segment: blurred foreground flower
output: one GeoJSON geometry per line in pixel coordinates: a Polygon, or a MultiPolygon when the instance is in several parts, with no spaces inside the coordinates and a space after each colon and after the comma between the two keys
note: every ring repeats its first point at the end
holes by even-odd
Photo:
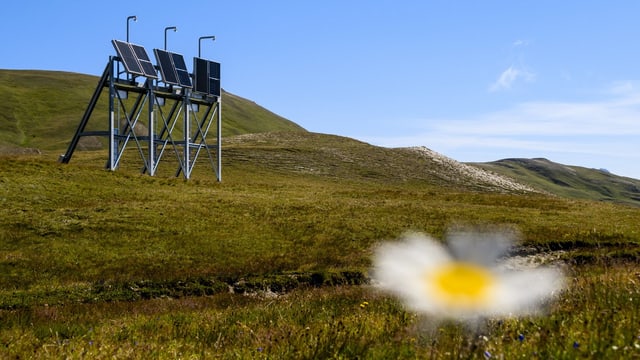
{"type": "Polygon", "coordinates": [[[377,249],[374,260],[374,279],[382,289],[392,292],[402,298],[409,309],[419,313],[424,313],[439,317],[473,321],[485,317],[507,317],[531,314],[539,310],[544,301],[556,294],[564,285],[564,278],[560,269],[548,268],[524,269],[516,271],[508,271],[500,268],[499,257],[505,253],[514,242],[514,235],[506,232],[482,232],[462,231],[448,234],[447,239],[448,248],[431,238],[419,233],[408,234],[399,242],[384,244],[377,249]]]}

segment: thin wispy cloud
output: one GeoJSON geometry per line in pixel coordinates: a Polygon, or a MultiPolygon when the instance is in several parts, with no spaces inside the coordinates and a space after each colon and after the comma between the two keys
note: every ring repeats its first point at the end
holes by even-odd
{"type": "Polygon", "coordinates": [[[626,95],[632,93],[635,89],[633,82],[628,80],[626,81],[617,81],[611,84],[605,91],[605,93],[607,93],[617,95],[626,95]]]}
{"type": "Polygon", "coordinates": [[[428,124],[423,133],[461,137],[471,136],[480,138],[485,137],[514,137],[523,136],[546,137],[579,136],[640,136],[640,92],[626,92],[601,101],[585,102],[555,102],[551,101],[525,102],[519,103],[507,109],[481,114],[467,118],[432,119],[424,120],[422,124],[428,124]]]}
{"type": "Polygon", "coordinates": [[[511,45],[511,52],[509,61],[511,65],[499,75],[496,81],[489,85],[488,91],[493,92],[503,91],[511,89],[518,81],[530,82],[535,81],[536,74],[529,70],[524,60],[523,48],[527,47],[529,43],[527,40],[517,39],[511,45]]]}
{"type": "Polygon", "coordinates": [[[479,115],[470,119],[452,120],[435,124],[435,130],[442,132],[461,134],[516,136],[518,135],[561,136],[596,135],[594,136],[640,135],[640,93],[626,93],[622,96],[614,97],[607,100],[592,102],[524,102],[504,110],[479,115]]]}
{"type": "MultiPolygon", "coordinates": [[[[640,162],[640,150],[636,142],[640,135],[640,92],[631,82],[616,82],[602,91],[603,99],[596,101],[584,101],[580,102],[538,101],[522,102],[505,109],[463,118],[422,119],[423,128],[410,130],[413,134],[405,136],[369,138],[364,140],[380,145],[392,147],[413,146],[425,146],[461,161],[490,161],[508,157],[548,157],[560,159],[571,154],[578,154],[593,167],[608,167],[617,164],[622,169],[627,164],[640,162]]],[[[628,176],[640,177],[640,172],[626,170],[628,176]]]]}
{"type": "Polygon", "coordinates": [[[524,69],[511,65],[504,71],[500,75],[496,81],[489,86],[489,92],[495,92],[510,89],[516,81],[521,80],[526,82],[530,82],[535,80],[535,74],[524,69]]]}

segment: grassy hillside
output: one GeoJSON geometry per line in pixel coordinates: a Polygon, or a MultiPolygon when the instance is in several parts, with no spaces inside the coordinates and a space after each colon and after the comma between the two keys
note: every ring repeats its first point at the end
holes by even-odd
{"type": "Polygon", "coordinates": [[[347,157],[345,150],[370,150],[368,145],[355,142],[336,148],[333,158],[326,151],[341,138],[311,134],[303,140],[289,141],[283,147],[278,138],[263,137],[227,144],[225,150],[224,182],[218,183],[205,161],[195,169],[192,181],[185,182],[178,178],[140,175],[135,152],[131,153],[117,172],[102,170],[102,152],[81,152],[71,164],[57,164],[54,156],[4,156],[0,165],[1,183],[0,237],[3,241],[0,282],[7,289],[0,301],[14,302],[16,294],[42,291],[53,284],[63,290],[85,282],[89,287],[98,282],[167,281],[204,277],[237,279],[247,276],[329,270],[359,272],[366,276],[370,246],[383,239],[395,237],[407,230],[422,230],[441,236],[449,225],[461,222],[471,224],[495,223],[517,226],[523,233],[523,245],[541,250],[558,249],[576,250],[579,256],[585,248],[598,250],[601,255],[620,253],[635,256],[640,239],[637,227],[640,214],[636,209],[591,202],[565,200],[534,193],[489,192],[481,188],[448,182],[421,175],[418,169],[427,163],[411,163],[382,172],[384,152],[369,151],[370,158],[347,157]],[[300,157],[299,167],[292,166],[291,153],[300,157]]]}
{"type": "Polygon", "coordinates": [[[424,175],[420,170],[434,164],[411,162],[408,156],[339,137],[298,133],[237,137],[225,143],[224,182],[218,183],[206,163],[196,167],[192,179],[140,175],[135,152],[131,153],[117,172],[102,170],[103,151],[80,151],[69,165],[55,162],[57,153],[0,157],[0,357],[70,358],[173,358],[177,357],[268,358],[449,358],[484,358],[483,352],[519,359],[535,352],[544,358],[613,357],[612,343],[621,348],[636,341],[639,297],[633,283],[640,251],[639,212],[634,208],[589,201],[574,201],[532,193],[493,192],[424,175]],[[483,333],[488,340],[476,340],[455,323],[434,324],[403,309],[396,300],[372,290],[366,285],[373,246],[410,230],[424,231],[440,238],[454,224],[500,224],[519,229],[523,236],[516,253],[562,258],[571,280],[547,316],[487,322],[483,333]]]}
{"type": "Polygon", "coordinates": [[[506,175],[559,196],[571,198],[615,202],[636,206],[640,206],[640,180],[622,177],[601,170],[558,164],[545,159],[505,159],[488,163],[478,163],[474,165],[499,173],[506,175]]]}
{"type": "Polygon", "coordinates": [[[455,161],[445,162],[427,152],[424,148],[386,148],[374,146],[357,140],[339,136],[304,132],[272,132],[270,133],[250,134],[225,138],[223,153],[228,163],[240,161],[267,169],[339,179],[356,179],[400,183],[412,183],[419,182],[455,188],[472,189],[496,192],[521,192],[525,190],[499,182],[489,176],[474,176],[457,168],[463,166],[455,161]]]}
{"type": "MultiPolygon", "coordinates": [[[[25,147],[49,150],[64,150],[73,136],[91,97],[98,83],[98,77],[66,72],[19,70],[0,70],[0,96],[3,100],[0,104],[0,147],[25,147]]],[[[305,131],[298,125],[277,115],[250,101],[223,91],[223,136],[257,132],[294,130],[305,131]]],[[[88,129],[108,129],[108,92],[104,91],[90,121],[88,129]]]]}
{"type": "MultiPolygon", "coordinates": [[[[98,81],[98,77],[64,72],[21,70],[0,70],[0,96],[3,100],[0,104],[0,152],[36,152],[40,150],[54,150],[60,153],[66,149],[80,121],[98,81]]],[[[508,159],[492,163],[475,165],[518,180],[520,183],[533,185],[539,189],[564,197],[621,202],[638,206],[640,202],[640,181],[622,178],[596,170],[565,166],[541,160],[508,159]]],[[[349,148],[350,139],[339,138],[323,148],[323,155],[336,161],[345,161],[345,154],[349,154],[349,160],[363,177],[374,177],[395,172],[401,179],[407,171],[420,178],[428,177],[435,181],[448,182],[496,190],[495,181],[481,178],[459,173],[459,167],[455,162],[434,158],[434,154],[406,149],[385,149],[363,146],[349,148]],[[369,152],[385,155],[363,166],[359,165],[370,156],[369,152]],[[335,149],[341,146],[346,146],[339,155],[335,149]],[[458,168],[458,173],[453,173],[454,168],[458,168]]],[[[223,111],[222,132],[225,137],[242,134],[291,131],[305,131],[300,126],[275,114],[251,101],[223,91],[223,111]]],[[[87,130],[107,130],[107,93],[103,92],[100,101],[91,118],[87,130]]],[[[78,149],[106,148],[105,139],[84,138],[78,149]]],[[[279,155],[294,164],[307,161],[299,158],[309,151],[292,152],[279,155]]],[[[255,148],[255,152],[263,152],[255,158],[266,164],[270,164],[269,149],[255,148]]],[[[331,172],[334,166],[320,166],[307,171],[331,172]]],[[[300,143],[292,144],[301,149],[313,149],[314,144],[312,140],[306,145],[300,143]]],[[[281,146],[288,146],[280,139],[281,146]]]]}
{"type": "Polygon", "coordinates": [[[223,90],[223,118],[222,122],[223,128],[223,136],[235,135],[249,133],[257,133],[277,131],[304,131],[304,129],[297,124],[280,116],[275,114],[268,110],[251,101],[230,93],[223,90]]]}
{"type": "MultiPolygon", "coordinates": [[[[640,255],[639,208],[598,201],[569,199],[533,191],[436,155],[425,148],[389,149],[338,136],[309,133],[240,98],[226,93],[222,113],[235,117],[223,143],[223,182],[218,182],[206,159],[199,161],[189,181],[174,177],[176,158],[164,156],[156,177],[140,174],[141,160],[135,150],[125,152],[118,171],[103,170],[106,150],[78,151],[69,165],[57,163],[87,104],[55,97],[59,92],[49,83],[70,79],[65,92],[91,95],[97,78],[68,73],[0,71],[0,90],[10,101],[1,103],[0,144],[43,149],[26,155],[0,151],[0,358],[76,359],[274,358],[278,359],[353,358],[371,359],[602,358],[634,358],[640,356],[640,291],[637,286],[640,255]],[[369,271],[375,246],[409,231],[422,231],[442,240],[449,228],[461,225],[510,228],[522,234],[509,256],[526,266],[552,262],[566,271],[566,287],[543,313],[519,318],[480,320],[474,331],[454,321],[442,322],[407,311],[399,301],[371,287],[369,271]],[[278,124],[271,128],[249,127],[261,116],[278,124]],[[232,134],[273,130],[279,125],[293,131],[232,134]]],[[[545,162],[533,171],[511,165],[531,182],[546,186],[553,179],[560,188],[574,179],[545,162]]]]}

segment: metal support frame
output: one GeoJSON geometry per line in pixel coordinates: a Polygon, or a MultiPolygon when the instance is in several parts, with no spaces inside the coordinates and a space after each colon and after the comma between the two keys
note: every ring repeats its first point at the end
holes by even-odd
{"type": "MultiPolygon", "coordinates": [[[[106,167],[110,170],[116,170],[119,164],[125,149],[131,140],[133,139],[141,158],[148,168],[154,161],[151,154],[145,154],[143,143],[144,140],[151,140],[151,138],[146,138],[135,133],[135,128],[139,121],[143,112],[145,103],[152,104],[152,90],[150,86],[150,80],[146,80],[144,88],[140,88],[135,86],[122,86],[113,81],[110,87],[110,115],[109,119],[110,126],[109,135],[110,139],[109,143],[110,147],[109,152],[110,158],[106,167]],[[127,105],[118,90],[123,90],[137,95],[132,105],[127,110],[127,105]],[[124,128],[121,128],[120,119],[117,120],[115,115],[116,106],[124,115],[124,128]]],[[[149,128],[153,129],[153,114],[151,111],[148,115],[149,123],[149,128]]]]}
{"type": "MultiPolygon", "coordinates": [[[[113,66],[114,65],[111,56],[109,61],[90,100],[89,104],[85,111],[77,129],[70,143],[66,153],[59,158],[59,162],[64,163],[69,163],[81,137],[89,135],[105,135],[104,132],[95,133],[89,134],[85,132],[86,126],[98,101],[103,89],[110,84],[110,79],[112,78],[113,66]]],[[[111,112],[111,106],[109,110],[111,112]]]]}
{"type": "Polygon", "coordinates": [[[59,162],[69,163],[81,137],[86,136],[108,136],[108,159],[105,167],[113,171],[118,168],[124,151],[130,143],[134,143],[143,162],[142,173],[148,172],[152,176],[156,175],[160,160],[168,148],[173,148],[178,164],[175,176],[183,175],[185,179],[189,179],[202,149],[206,153],[218,181],[222,181],[221,150],[221,97],[195,95],[188,89],[174,92],[172,88],[166,89],[159,88],[152,79],[147,79],[142,87],[133,80],[119,78],[119,58],[111,56],[107,64],[78,127],[65,154],[61,155],[59,162]],[[108,130],[86,131],[86,127],[104,88],[109,88],[108,130]],[[145,111],[146,104],[148,132],[145,137],[135,133],[135,127],[145,111]],[[215,120],[216,145],[208,144],[207,138],[215,120]],[[164,111],[160,103],[160,97],[166,103],[172,103],[169,111],[164,111]],[[179,125],[182,120],[182,141],[177,141],[179,125]],[[121,92],[133,95],[133,100],[126,101],[121,92]],[[123,113],[125,122],[121,125],[121,119],[116,119],[117,113],[123,113]],[[191,108],[194,104],[200,106],[200,111],[195,111],[191,108]],[[156,132],[156,121],[161,129],[156,132]],[[215,149],[216,159],[212,154],[211,149],[215,149]]]}
{"type": "Polygon", "coordinates": [[[189,179],[200,153],[204,150],[208,157],[213,170],[216,174],[218,182],[221,178],[221,102],[219,97],[215,97],[205,96],[201,98],[192,96],[188,93],[183,103],[184,125],[183,132],[184,140],[179,144],[183,146],[183,151],[179,167],[176,172],[176,176],[179,176],[181,172],[185,178],[189,179]],[[215,145],[208,144],[207,137],[215,119],[217,124],[216,129],[217,141],[215,145]],[[211,150],[214,147],[217,157],[215,161],[212,155],[211,150]],[[195,111],[193,105],[197,105],[200,111],[195,111]]]}
{"type": "MultiPolygon", "coordinates": [[[[162,127],[159,132],[154,134],[153,149],[154,160],[153,164],[157,167],[165,151],[169,145],[173,148],[177,159],[180,160],[180,156],[178,150],[178,146],[174,139],[172,134],[179,119],[182,101],[182,96],[171,93],[161,92],[156,91],[154,98],[155,104],[155,109],[158,116],[156,119],[162,127]],[[165,114],[163,107],[160,103],[160,98],[166,104],[168,99],[172,101],[171,109],[165,114]]],[[[145,164],[142,170],[143,173],[148,171],[152,175],[152,170],[147,168],[145,164]]],[[[153,172],[155,175],[155,168],[153,172]]]]}

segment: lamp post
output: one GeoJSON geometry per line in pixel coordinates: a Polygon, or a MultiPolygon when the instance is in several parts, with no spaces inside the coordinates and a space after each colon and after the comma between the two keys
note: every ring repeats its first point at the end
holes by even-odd
{"type": "Polygon", "coordinates": [[[175,32],[177,31],[177,27],[173,26],[169,27],[165,27],[164,32],[164,49],[166,52],[167,46],[167,31],[169,30],[173,30],[175,32]]]}
{"type": "Polygon", "coordinates": [[[201,57],[201,40],[206,39],[213,39],[211,40],[215,41],[215,36],[203,36],[199,38],[198,53],[198,57],[201,57]]]}
{"type": "Polygon", "coordinates": [[[129,24],[130,20],[137,21],[137,17],[134,15],[130,16],[128,16],[127,19],[126,36],[126,41],[129,42],[129,24]]]}

